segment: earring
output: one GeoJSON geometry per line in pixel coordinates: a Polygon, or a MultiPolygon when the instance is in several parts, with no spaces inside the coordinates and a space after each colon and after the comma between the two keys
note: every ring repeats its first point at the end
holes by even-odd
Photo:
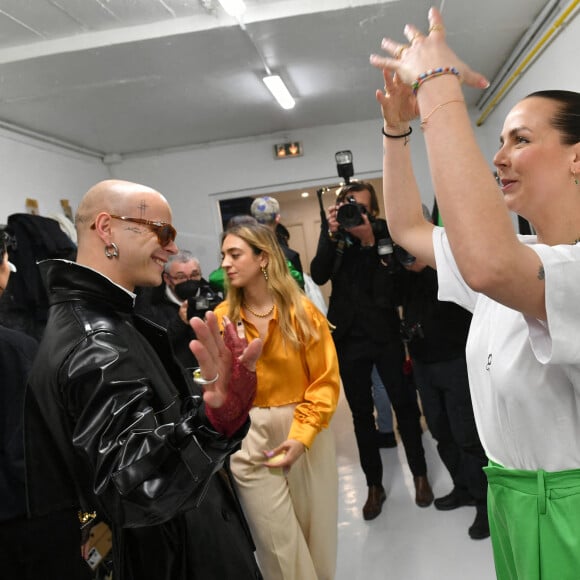
{"type": "Polygon", "coordinates": [[[576,176],[576,172],[573,168],[571,171],[574,179],[574,183],[577,185],[579,185],[578,177],[576,176]]]}
{"type": "Polygon", "coordinates": [[[119,250],[118,246],[114,243],[109,243],[111,244],[106,245],[104,249],[105,256],[109,259],[118,258],[119,256],[119,250]]]}
{"type": "Polygon", "coordinates": [[[268,272],[267,273],[267,268],[262,266],[261,269],[263,275],[266,281],[270,280],[269,279],[268,272]]]}

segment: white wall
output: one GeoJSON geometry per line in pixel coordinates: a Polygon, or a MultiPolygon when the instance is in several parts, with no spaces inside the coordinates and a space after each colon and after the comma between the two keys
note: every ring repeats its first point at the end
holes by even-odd
{"type": "MultiPolygon", "coordinates": [[[[200,258],[204,273],[216,268],[219,252],[218,235],[221,230],[218,200],[279,191],[309,186],[336,183],[338,179],[334,155],[339,150],[348,149],[352,150],[356,177],[361,178],[380,177],[382,170],[382,138],[380,131],[382,124],[377,106],[377,121],[314,128],[234,143],[226,143],[151,156],[137,156],[111,168],[116,177],[142,182],[158,189],[168,198],[173,209],[175,225],[180,233],[177,242],[200,258]],[[274,142],[302,141],[304,150],[303,157],[280,160],[273,159],[274,142]]],[[[422,138],[411,140],[420,167],[426,167],[422,138]]],[[[424,172],[424,185],[428,185],[428,178],[424,172]]],[[[432,196],[429,192],[427,198],[431,204],[432,196]]]]}
{"type": "Polygon", "coordinates": [[[46,216],[63,213],[60,204],[60,199],[68,199],[74,212],[82,195],[93,184],[110,176],[108,168],[98,159],[74,153],[52,145],[6,131],[0,129],[0,223],[5,223],[10,214],[26,212],[25,198],[37,199],[39,203],[39,214],[46,216]]]}
{"type": "Polygon", "coordinates": [[[575,18],[566,27],[562,28],[555,40],[533,63],[530,67],[513,86],[505,98],[498,105],[477,131],[478,139],[485,153],[487,158],[491,160],[499,145],[499,134],[505,117],[515,103],[530,93],[540,90],[556,89],[580,91],[580,77],[577,73],[577,55],[580,48],[580,18],[575,18]]]}

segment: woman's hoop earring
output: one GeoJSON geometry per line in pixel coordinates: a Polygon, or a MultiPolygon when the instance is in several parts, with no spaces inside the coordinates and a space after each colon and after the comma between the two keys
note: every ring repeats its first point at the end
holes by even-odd
{"type": "Polygon", "coordinates": [[[104,249],[105,256],[109,259],[118,258],[119,254],[119,250],[118,246],[114,243],[109,243],[111,244],[106,245],[104,249]]]}
{"type": "Polygon", "coordinates": [[[266,281],[270,280],[269,279],[269,276],[267,271],[267,267],[262,266],[261,269],[263,275],[266,281]]]}

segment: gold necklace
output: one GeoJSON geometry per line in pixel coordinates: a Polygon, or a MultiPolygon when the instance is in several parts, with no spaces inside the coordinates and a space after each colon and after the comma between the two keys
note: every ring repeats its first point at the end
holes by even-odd
{"type": "Polygon", "coordinates": [[[243,304],[244,308],[248,310],[250,313],[259,318],[265,318],[269,317],[272,313],[274,309],[274,304],[272,304],[271,308],[266,313],[262,314],[258,313],[251,309],[249,305],[244,301],[243,304]]]}

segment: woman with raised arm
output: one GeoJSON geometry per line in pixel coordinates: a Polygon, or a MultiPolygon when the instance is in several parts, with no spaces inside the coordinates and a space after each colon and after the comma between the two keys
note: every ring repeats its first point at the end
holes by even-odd
{"type": "Polygon", "coordinates": [[[241,223],[225,230],[222,239],[222,266],[226,274],[226,300],[214,310],[220,321],[233,321],[242,337],[249,339],[262,338],[263,351],[256,364],[257,392],[251,412],[251,427],[239,451],[232,456],[231,467],[256,546],[256,553],[265,580],[334,580],[337,546],[337,503],[338,481],[333,434],[327,428],[337,405],[340,386],[337,356],[326,318],[306,297],[292,277],[273,230],[257,223],[241,223]]]}
{"type": "Polygon", "coordinates": [[[384,70],[385,92],[376,93],[384,116],[384,191],[387,216],[393,238],[415,256],[437,269],[441,299],[458,303],[474,313],[467,346],[470,385],[478,429],[490,462],[486,470],[489,484],[488,509],[498,579],[577,579],[580,568],[580,465],[580,348],[576,339],[580,322],[580,303],[577,290],[580,267],[580,94],[568,91],[542,91],[531,94],[515,105],[506,117],[494,161],[500,182],[498,187],[475,140],[459,82],[484,89],[488,82],[469,68],[447,46],[440,12],[431,8],[427,36],[409,24],[404,31],[410,44],[402,45],[386,38],[381,46],[391,57],[371,56],[371,63],[384,70]],[[426,143],[434,191],[446,228],[435,227],[424,220],[408,144],[413,118],[419,117],[426,143]],[[512,210],[531,222],[538,236],[516,236],[508,211],[512,210]]]}

